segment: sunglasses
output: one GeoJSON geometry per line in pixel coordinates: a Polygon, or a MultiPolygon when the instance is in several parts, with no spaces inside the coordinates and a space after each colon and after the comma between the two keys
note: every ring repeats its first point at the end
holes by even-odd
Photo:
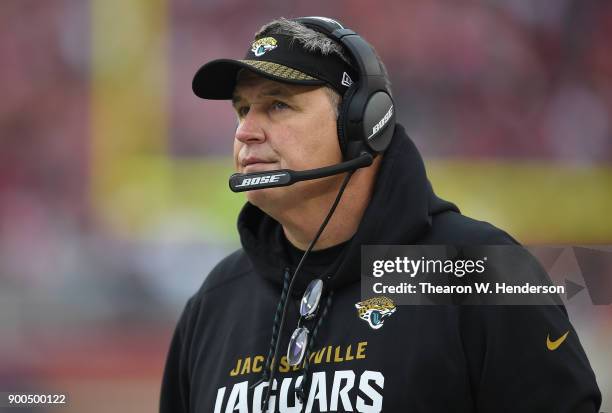
{"type": "Polygon", "coordinates": [[[310,336],[310,332],[307,327],[303,326],[305,322],[314,318],[317,312],[323,291],[323,281],[320,279],[315,279],[309,283],[303,295],[300,305],[300,318],[297,326],[290,339],[287,351],[287,361],[290,366],[294,366],[300,364],[303,360],[307,349],[310,336]]]}

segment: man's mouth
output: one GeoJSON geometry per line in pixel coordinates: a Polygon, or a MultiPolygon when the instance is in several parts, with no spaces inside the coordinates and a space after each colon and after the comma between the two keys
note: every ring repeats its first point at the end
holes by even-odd
{"type": "Polygon", "coordinates": [[[276,161],[271,161],[263,159],[253,157],[249,157],[244,159],[241,163],[242,169],[242,173],[249,173],[265,171],[269,170],[278,169],[277,165],[278,165],[276,161]]]}
{"type": "Polygon", "coordinates": [[[275,167],[277,163],[273,162],[263,162],[259,163],[253,163],[248,165],[243,168],[243,173],[249,173],[265,171],[277,169],[279,169],[275,167]]]}
{"type": "Polygon", "coordinates": [[[275,161],[270,159],[255,157],[257,156],[248,156],[240,161],[240,166],[242,166],[242,173],[247,173],[267,171],[274,169],[278,169],[277,167],[278,163],[275,161]]]}

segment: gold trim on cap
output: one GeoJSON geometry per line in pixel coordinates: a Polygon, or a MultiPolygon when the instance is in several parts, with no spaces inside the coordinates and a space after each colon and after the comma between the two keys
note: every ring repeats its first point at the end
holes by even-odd
{"type": "Polygon", "coordinates": [[[271,62],[254,60],[240,60],[240,62],[244,63],[258,70],[266,73],[273,76],[285,79],[294,80],[320,80],[311,76],[299,71],[292,68],[275,63],[271,62]]]}

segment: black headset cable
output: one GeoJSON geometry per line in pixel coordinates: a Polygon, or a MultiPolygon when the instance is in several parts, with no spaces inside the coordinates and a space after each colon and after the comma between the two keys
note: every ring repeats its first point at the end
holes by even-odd
{"type": "MultiPolygon", "coordinates": [[[[313,248],[330,220],[338,205],[349,181],[355,171],[354,170],[348,172],[341,185],[335,200],[315,236],[300,260],[289,285],[287,293],[287,298],[291,297],[291,295],[296,279],[303,264],[306,258],[313,248]]],[[[272,391],[272,387],[275,375],[281,339],[287,312],[289,299],[286,299],[284,303],[278,331],[278,340],[277,338],[272,360],[268,381],[268,385],[265,398],[263,402],[262,409],[263,412],[267,412],[267,408],[272,391]]]]}

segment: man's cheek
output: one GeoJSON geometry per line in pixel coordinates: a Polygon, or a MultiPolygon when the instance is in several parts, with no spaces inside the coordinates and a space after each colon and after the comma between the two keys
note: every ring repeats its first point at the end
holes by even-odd
{"type": "Polygon", "coordinates": [[[235,138],[233,146],[233,155],[234,167],[236,171],[240,171],[240,168],[238,160],[239,156],[239,153],[242,146],[239,141],[238,142],[235,138]]]}

